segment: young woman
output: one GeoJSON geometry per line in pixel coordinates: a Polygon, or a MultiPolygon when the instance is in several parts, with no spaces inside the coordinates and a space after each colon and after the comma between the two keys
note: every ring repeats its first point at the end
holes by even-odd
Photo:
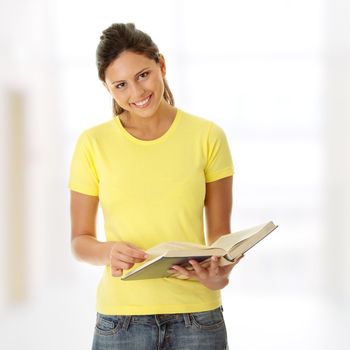
{"type": "Polygon", "coordinates": [[[203,268],[195,261],[189,261],[195,270],[189,271],[179,266],[173,266],[173,273],[185,275],[188,279],[173,277],[134,281],[122,281],[120,277],[124,271],[148,258],[146,249],[165,241],[184,241],[202,244],[214,242],[220,235],[229,233],[232,201],[232,183],[233,167],[229,147],[223,130],[213,122],[187,113],[175,107],[173,97],[165,78],[166,70],[165,60],[149,36],[131,24],[113,24],[103,32],[97,50],[97,63],[99,78],[113,98],[113,119],[84,131],[79,138],[72,159],[69,186],[71,190],[72,249],[77,258],[95,265],[105,265],[105,270],[97,290],[97,319],[93,341],[93,349],[149,350],[154,349],[199,349],[222,350],[227,348],[226,330],[222,312],[220,290],[227,285],[229,274],[235,264],[220,268],[217,257],[213,257],[209,267],[203,268]],[[106,242],[96,240],[96,216],[99,203],[102,208],[105,226],[106,242]],[[203,214],[205,209],[206,228],[204,236],[203,214]]]}

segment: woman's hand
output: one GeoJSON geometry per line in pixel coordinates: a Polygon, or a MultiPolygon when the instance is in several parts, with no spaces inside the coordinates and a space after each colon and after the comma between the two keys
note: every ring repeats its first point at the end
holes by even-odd
{"type": "Polygon", "coordinates": [[[217,256],[213,256],[210,261],[210,265],[206,267],[201,266],[201,264],[193,259],[188,262],[193,266],[193,270],[189,270],[183,267],[178,265],[174,265],[171,269],[183,276],[185,276],[190,279],[194,279],[199,281],[205,286],[210,289],[216,290],[224,288],[229,282],[228,277],[233,268],[241,259],[245,255],[242,255],[234,260],[232,264],[224,266],[219,266],[219,259],[217,256]]]}
{"type": "Polygon", "coordinates": [[[146,253],[138,248],[134,245],[130,243],[124,242],[117,242],[112,245],[110,250],[109,257],[112,276],[119,277],[123,275],[123,270],[129,269],[134,266],[135,263],[139,263],[144,261],[149,257],[146,253]]]}

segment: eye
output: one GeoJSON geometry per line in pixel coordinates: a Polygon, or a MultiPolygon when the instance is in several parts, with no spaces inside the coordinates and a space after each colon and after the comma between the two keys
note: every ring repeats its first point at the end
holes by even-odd
{"type": "Polygon", "coordinates": [[[146,71],[144,72],[139,75],[139,79],[143,79],[147,78],[150,73],[149,71],[146,71]]]}
{"type": "Polygon", "coordinates": [[[120,89],[124,88],[126,84],[124,82],[122,83],[116,84],[115,87],[116,89],[120,89]]]}

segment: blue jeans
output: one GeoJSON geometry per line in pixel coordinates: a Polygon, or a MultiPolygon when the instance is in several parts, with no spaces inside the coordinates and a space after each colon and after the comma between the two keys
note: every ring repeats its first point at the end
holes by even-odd
{"type": "Polygon", "coordinates": [[[112,316],[97,314],[97,318],[93,342],[92,350],[180,350],[223,350],[228,349],[227,344],[227,337],[225,324],[221,307],[211,311],[179,314],[167,314],[136,316],[112,316]]]}

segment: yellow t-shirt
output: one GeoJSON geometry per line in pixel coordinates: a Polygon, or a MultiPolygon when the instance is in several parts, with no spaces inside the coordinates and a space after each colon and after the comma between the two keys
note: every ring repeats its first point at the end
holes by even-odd
{"type": "MultiPolygon", "coordinates": [[[[145,250],[164,241],[184,241],[205,244],[203,214],[206,183],[233,175],[233,167],[229,147],[223,130],[213,122],[184,112],[178,109],[174,120],[167,132],[157,139],[148,141],[135,138],[124,129],[118,117],[83,132],[79,137],[72,160],[69,184],[69,189],[88,195],[98,196],[104,217],[105,234],[108,241],[123,241],[130,242],[145,250]]],[[[116,315],[135,315],[208,311],[221,305],[220,291],[210,290],[198,282],[171,278],[164,278],[134,281],[124,281],[111,275],[110,267],[106,266],[97,290],[97,311],[103,314],[116,315]]]]}

